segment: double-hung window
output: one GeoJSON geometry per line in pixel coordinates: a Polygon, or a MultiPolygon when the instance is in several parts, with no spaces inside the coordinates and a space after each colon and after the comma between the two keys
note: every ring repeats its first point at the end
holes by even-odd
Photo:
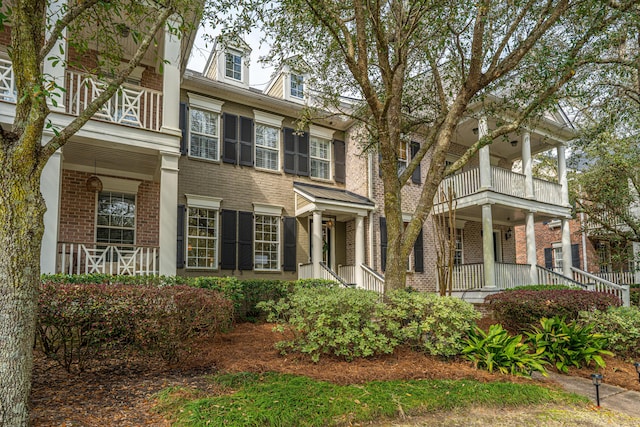
{"type": "Polygon", "coordinates": [[[280,216],[256,214],[254,224],[255,224],[254,245],[254,268],[257,270],[280,270],[280,216]]]}
{"type": "Polygon", "coordinates": [[[187,194],[187,209],[186,213],[187,229],[187,253],[186,257],[187,263],[187,268],[202,269],[214,269],[218,268],[219,227],[219,212],[221,199],[209,197],[191,195],[187,194]]]}
{"type": "Polygon", "coordinates": [[[331,144],[329,140],[317,137],[311,136],[310,141],[310,173],[311,177],[328,180],[331,179],[331,167],[330,169],[331,161],[331,144]]]}
{"type": "Polygon", "coordinates": [[[463,265],[463,230],[459,228],[455,228],[453,238],[454,238],[453,251],[453,265],[463,265]]]}
{"type": "Polygon", "coordinates": [[[295,98],[302,99],[304,98],[304,76],[296,74],[290,74],[290,95],[295,98]]]}
{"type": "Polygon", "coordinates": [[[219,114],[198,108],[190,107],[190,148],[189,152],[191,156],[212,160],[219,160],[219,114]]]}
{"type": "Polygon", "coordinates": [[[274,127],[258,123],[255,127],[256,139],[255,138],[256,154],[256,167],[275,171],[279,170],[279,138],[280,130],[274,127]]]}
{"type": "Polygon", "coordinates": [[[240,81],[242,80],[242,57],[239,53],[233,52],[225,52],[225,77],[235,80],[240,81]]]}
{"type": "Polygon", "coordinates": [[[563,268],[563,257],[562,244],[560,243],[554,243],[552,244],[553,256],[553,265],[554,271],[558,272],[562,272],[563,268]]]}
{"type": "Polygon", "coordinates": [[[133,245],[135,241],[136,213],[136,196],[133,194],[126,194],[107,191],[103,191],[98,194],[97,213],[96,236],[96,242],[100,243],[133,245]]]}
{"type": "Polygon", "coordinates": [[[407,168],[408,162],[410,158],[410,152],[409,154],[410,145],[408,141],[404,140],[400,140],[398,148],[398,157],[397,164],[398,174],[400,174],[407,168]]]}

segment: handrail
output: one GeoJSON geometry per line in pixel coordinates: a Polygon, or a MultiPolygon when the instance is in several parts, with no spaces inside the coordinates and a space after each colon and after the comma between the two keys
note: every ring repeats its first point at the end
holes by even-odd
{"type": "Polygon", "coordinates": [[[620,298],[624,306],[630,306],[630,287],[627,285],[620,285],[601,278],[595,275],[579,269],[572,267],[570,268],[575,278],[588,279],[593,282],[597,291],[612,293],[620,298]]]}
{"type": "Polygon", "coordinates": [[[374,276],[379,280],[383,281],[384,283],[385,277],[381,275],[372,269],[368,266],[364,264],[361,264],[361,269],[362,267],[364,271],[374,276]]]}
{"type": "Polygon", "coordinates": [[[347,283],[340,277],[330,268],[323,262],[321,261],[319,264],[324,270],[340,284],[344,287],[349,287],[347,283]]]}
{"type": "Polygon", "coordinates": [[[363,271],[363,276],[364,282],[361,286],[366,290],[369,290],[384,294],[385,289],[385,280],[383,276],[379,274],[369,267],[364,264],[361,264],[360,267],[363,271]]]}
{"type": "Polygon", "coordinates": [[[544,284],[540,277],[546,274],[546,275],[553,278],[555,283],[549,283],[552,284],[564,284],[568,286],[580,287],[586,289],[588,286],[571,278],[565,276],[561,274],[545,268],[539,265],[536,265],[538,275],[539,283],[544,284]]]}

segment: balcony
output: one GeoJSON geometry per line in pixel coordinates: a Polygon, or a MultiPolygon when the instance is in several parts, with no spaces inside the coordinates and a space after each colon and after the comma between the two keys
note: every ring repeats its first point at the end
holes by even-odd
{"type": "MultiPolygon", "coordinates": [[[[562,205],[562,200],[561,185],[535,178],[533,180],[533,198],[526,198],[526,179],[525,175],[501,168],[493,166],[490,168],[491,174],[491,186],[488,190],[503,195],[524,199],[529,199],[553,205],[562,205]]],[[[462,198],[474,195],[486,190],[481,187],[480,168],[475,168],[464,172],[450,176],[444,179],[441,184],[434,200],[434,204],[446,203],[448,188],[452,189],[454,198],[458,200],[462,198]]]]}
{"type": "Polygon", "coordinates": [[[64,274],[92,274],[97,273],[115,275],[155,275],[159,273],[159,248],[147,246],[96,244],[97,243],[81,243],[59,242],[57,254],[57,272],[64,274]]]}

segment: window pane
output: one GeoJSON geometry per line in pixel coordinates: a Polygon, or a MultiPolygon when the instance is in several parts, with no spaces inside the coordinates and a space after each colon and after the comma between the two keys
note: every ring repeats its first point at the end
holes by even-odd
{"type": "Polygon", "coordinates": [[[109,192],[100,192],[98,196],[98,210],[96,220],[96,240],[103,243],[124,244],[135,244],[135,195],[109,192]]]}
{"type": "Polygon", "coordinates": [[[279,238],[279,232],[280,217],[276,216],[260,215],[256,215],[255,222],[255,235],[254,233],[255,243],[254,247],[255,249],[254,258],[255,268],[261,270],[279,270],[279,249],[280,245],[279,238]]]}
{"type": "Polygon", "coordinates": [[[188,210],[188,216],[187,220],[189,225],[187,239],[188,243],[187,252],[187,266],[193,268],[205,268],[210,269],[217,268],[217,210],[190,207],[188,210]]]}

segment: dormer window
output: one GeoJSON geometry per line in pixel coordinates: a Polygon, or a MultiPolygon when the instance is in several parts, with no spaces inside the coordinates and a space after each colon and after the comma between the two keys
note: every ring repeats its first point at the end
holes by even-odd
{"type": "Polygon", "coordinates": [[[225,76],[238,81],[242,81],[242,55],[232,52],[226,52],[225,57],[225,76]]]}
{"type": "Polygon", "coordinates": [[[302,99],[304,98],[304,76],[296,74],[291,74],[290,79],[290,95],[295,98],[302,99]]]}

